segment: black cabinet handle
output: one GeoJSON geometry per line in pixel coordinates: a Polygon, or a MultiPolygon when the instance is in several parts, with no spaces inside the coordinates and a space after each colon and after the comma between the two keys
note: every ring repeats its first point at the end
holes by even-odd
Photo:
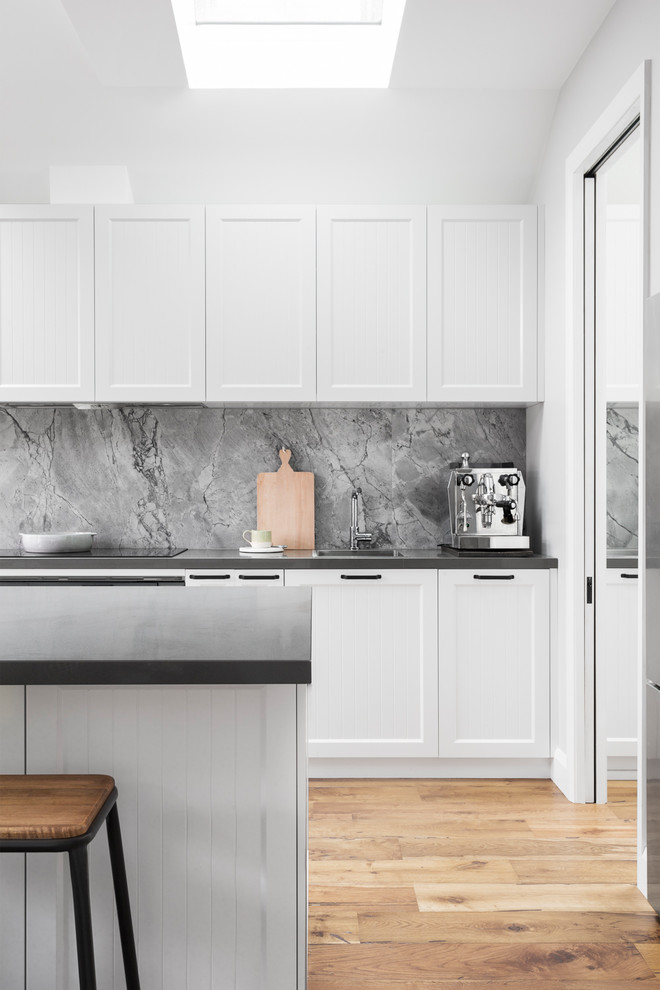
{"type": "Polygon", "coordinates": [[[356,575],[341,574],[340,576],[342,580],[380,580],[383,576],[380,574],[356,575]]]}
{"type": "Polygon", "coordinates": [[[225,580],[229,580],[231,576],[230,574],[191,574],[188,576],[190,581],[206,581],[225,580]]]}
{"type": "Polygon", "coordinates": [[[621,572],[620,577],[626,579],[638,579],[638,573],[622,573],[621,572]]]}
{"type": "Polygon", "coordinates": [[[239,580],[248,581],[256,581],[263,580],[267,581],[274,580],[276,581],[281,579],[279,574],[267,575],[249,575],[239,574],[238,577],[239,580]]]}
{"type": "Polygon", "coordinates": [[[516,575],[512,574],[502,575],[498,574],[492,575],[482,575],[474,574],[473,577],[476,580],[490,580],[496,581],[498,580],[503,581],[514,580],[516,575]]]}

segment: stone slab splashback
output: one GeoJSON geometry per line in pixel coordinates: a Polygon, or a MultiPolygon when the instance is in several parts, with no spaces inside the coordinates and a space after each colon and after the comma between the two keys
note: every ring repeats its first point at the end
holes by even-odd
{"type": "Polygon", "coordinates": [[[71,407],[0,407],[0,547],[17,547],[20,531],[94,530],[97,546],[231,548],[242,544],[241,532],[256,525],[256,477],[259,472],[278,470],[280,446],[291,447],[293,469],[315,472],[316,546],[344,546],[348,538],[351,488],[359,485],[363,492],[366,525],[377,544],[429,549],[450,538],[446,487],[451,466],[466,449],[473,463],[511,461],[525,471],[525,409],[196,408],[167,406],[78,409],[71,407]]]}
{"type": "Polygon", "coordinates": [[[621,549],[638,550],[638,542],[639,408],[634,405],[609,405],[607,412],[607,549],[621,549]]]}

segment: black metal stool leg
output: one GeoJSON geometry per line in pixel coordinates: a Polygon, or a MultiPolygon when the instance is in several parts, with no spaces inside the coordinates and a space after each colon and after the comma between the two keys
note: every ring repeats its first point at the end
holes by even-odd
{"type": "Polygon", "coordinates": [[[87,845],[68,850],[73,899],[80,990],[96,990],[96,983],[90,896],[87,845]]]}
{"type": "Polygon", "coordinates": [[[140,990],[137,960],[123,850],[118,812],[115,803],[108,814],[106,821],[118,921],[127,990],[140,990]]]}

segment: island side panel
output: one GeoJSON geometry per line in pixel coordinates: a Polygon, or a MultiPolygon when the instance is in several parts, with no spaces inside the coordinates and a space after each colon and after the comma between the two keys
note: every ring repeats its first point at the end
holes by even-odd
{"type": "MultiPolygon", "coordinates": [[[[25,858],[24,854],[0,855],[0,986],[20,988],[24,987],[24,892],[25,858]]],[[[23,774],[25,770],[24,697],[25,689],[21,686],[4,686],[0,687],[0,774],[23,774]]]]}
{"type": "MultiPolygon", "coordinates": [[[[300,986],[299,938],[306,939],[300,908],[299,842],[306,846],[306,830],[299,824],[301,759],[296,685],[198,685],[144,687],[122,686],[34,686],[27,689],[27,772],[106,772],[116,779],[143,990],[262,990],[288,990],[300,986]]],[[[27,990],[66,990],[76,984],[75,942],[68,879],[59,857],[32,857],[27,868],[27,990]]],[[[124,981],[115,923],[107,845],[101,833],[89,847],[96,957],[99,973],[112,974],[104,985],[123,990],[124,981]]]]}

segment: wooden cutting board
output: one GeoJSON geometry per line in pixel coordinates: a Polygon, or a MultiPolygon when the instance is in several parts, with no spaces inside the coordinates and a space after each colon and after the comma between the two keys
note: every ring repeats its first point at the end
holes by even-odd
{"type": "Polygon", "coordinates": [[[271,530],[273,545],[285,545],[290,549],[315,549],[314,510],[314,474],[310,472],[294,472],[289,463],[291,450],[283,449],[278,452],[282,463],[277,472],[264,472],[257,475],[257,528],[271,530]]]}

